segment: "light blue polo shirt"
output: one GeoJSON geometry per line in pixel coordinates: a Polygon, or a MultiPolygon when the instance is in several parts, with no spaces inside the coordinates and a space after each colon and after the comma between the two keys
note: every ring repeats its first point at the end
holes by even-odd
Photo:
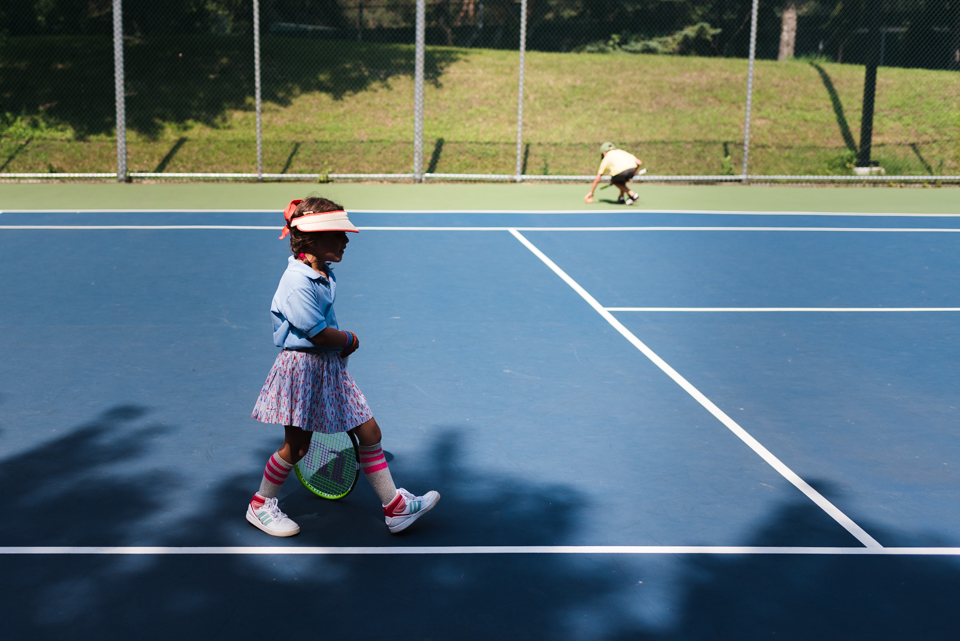
{"type": "Polygon", "coordinates": [[[281,278],[271,305],[274,341],[277,346],[288,349],[308,349],[324,352],[338,353],[341,349],[334,348],[326,349],[315,346],[309,339],[327,327],[339,329],[333,307],[336,294],[336,280],[331,268],[329,281],[310,267],[291,256],[288,260],[288,266],[281,278]]]}

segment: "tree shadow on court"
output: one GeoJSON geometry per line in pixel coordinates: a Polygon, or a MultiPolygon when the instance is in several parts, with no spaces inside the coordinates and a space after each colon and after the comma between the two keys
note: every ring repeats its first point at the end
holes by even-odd
{"type": "MultiPolygon", "coordinates": [[[[253,636],[348,636],[359,639],[607,639],[611,640],[708,639],[945,639],[955,635],[960,581],[958,565],[945,558],[745,555],[522,554],[260,555],[245,554],[5,556],[5,595],[0,608],[9,638],[105,639],[242,638],[253,636]]],[[[304,532],[292,539],[270,539],[244,522],[241,513],[260,469],[239,471],[211,488],[199,508],[170,527],[157,525],[166,498],[161,489],[177,482],[173,475],[145,476],[137,472],[150,462],[152,428],[135,422],[146,416],[144,408],[120,406],[63,438],[1,462],[7,501],[1,544],[129,545],[132,537],[143,545],[275,546],[298,549],[317,545],[392,547],[431,545],[562,545],[571,541],[592,509],[585,497],[566,485],[534,486],[507,475],[493,476],[465,464],[463,433],[454,427],[442,428],[419,465],[396,461],[397,481],[419,491],[433,486],[444,492],[440,506],[402,536],[390,536],[384,528],[377,501],[363,480],[345,502],[322,502],[294,484],[286,487],[281,505],[300,522],[304,532]],[[119,459],[128,465],[121,472],[112,468],[119,459]]],[[[747,545],[776,546],[806,527],[812,540],[837,526],[799,499],[772,512],[747,545]]],[[[891,533],[870,531],[883,541],[891,533]]]]}
{"type": "Polygon", "coordinates": [[[0,466],[0,487],[5,488],[4,508],[10,518],[0,519],[0,540],[4,546],[43,545],[97,545],[107,541],[131,541],[140,520],[161,507],[163,488],[177,488],[181,482],[175,475],[142,468],[137,460],[149,456],[151,440],[162,436],[168,429],[157,426],[130,428],[149,413],[146,408],[132,405],[111,408],[95,419],[45,443],[2,462],[0,466]]]}
{"type": "MultiPolygon", "coordinates": [[[[604,638],[619,640],[702,639],[871,639],[954,639],[960,623],[960,565],[952,557],[922,556],[786,555],[753,554],[749,555],[693,555],[685,557],[678,575],[683,587],[667,626],[655,631],[628,627],[604,638]]],[[[772,548],[791,535],[793,526],[809,508],[804,501],[782,506],[746,545],[772,548]]],[[[868,526],[867,530],[882,541],[894,535],[868,526]]]]}
{"type": "MultiPolygon", "coordinates": [[[[126,127],[150,137],[158,136],[168,125],[179,126],[200,123],[213,127],[226,126],[230,110],[254,110],[254,66],[252,40],[248,37],[207,35],[125,38],[126,127]]],[[[4,56],[0,63],[0,85],[9,89],[0,92],[0,112],[41,120],[49,126],[68,125],[78,138],[114,132],[116,120],[112,41],[108,36],[14,38],[4,44],[4,56]]],[[[391,90],[394,79],[413,76],[415,63],[413,45],[370,44],[342,41],[322,41],[265,35],[262,39],[262,100],[286,107],[300,94],[323,93],[337,100],[378,86],[391,90]]],[[[425,59],[425,81],[438,85],[445,69],[462,55],[456,50],[429,50],[425,59]]]]}

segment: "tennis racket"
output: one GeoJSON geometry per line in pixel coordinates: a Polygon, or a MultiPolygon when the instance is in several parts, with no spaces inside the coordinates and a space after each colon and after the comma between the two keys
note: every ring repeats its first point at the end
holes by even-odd
{"type": "Polygon", "coordinates": [[[321,498],[333,500],[341,499],[349,494],[356,484],[360,467],[356,438],[351,432],[340,432],[333,434],[316,433],[312,435],[311,443],[307,453],[295,466],[296,475],[306,488],[321,498]]]}

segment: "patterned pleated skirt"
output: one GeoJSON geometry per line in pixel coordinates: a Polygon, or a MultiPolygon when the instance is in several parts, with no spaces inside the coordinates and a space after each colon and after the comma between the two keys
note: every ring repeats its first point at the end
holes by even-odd
{"type": "Polygon", "coordinates": [[[343,361],[337,354],[305,352],[285,349],[278,355],[262,389],[252,414],[253,418],[265,423],[296,426],[307,431],[330,433],[348,431],[369,420],[373,415],[364,396],[346,369],[343,361]]]}

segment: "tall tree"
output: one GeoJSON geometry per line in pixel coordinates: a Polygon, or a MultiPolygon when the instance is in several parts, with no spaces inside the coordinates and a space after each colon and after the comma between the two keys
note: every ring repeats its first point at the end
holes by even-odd
{"type": "Polygon", "coordinates": [[[781,28],[781,33],[778,57],[780,61],[792,59],[794,57],[796,40],[797,26],[797,5],[796,0],[784,0],[783,5],[781,28]]]}

